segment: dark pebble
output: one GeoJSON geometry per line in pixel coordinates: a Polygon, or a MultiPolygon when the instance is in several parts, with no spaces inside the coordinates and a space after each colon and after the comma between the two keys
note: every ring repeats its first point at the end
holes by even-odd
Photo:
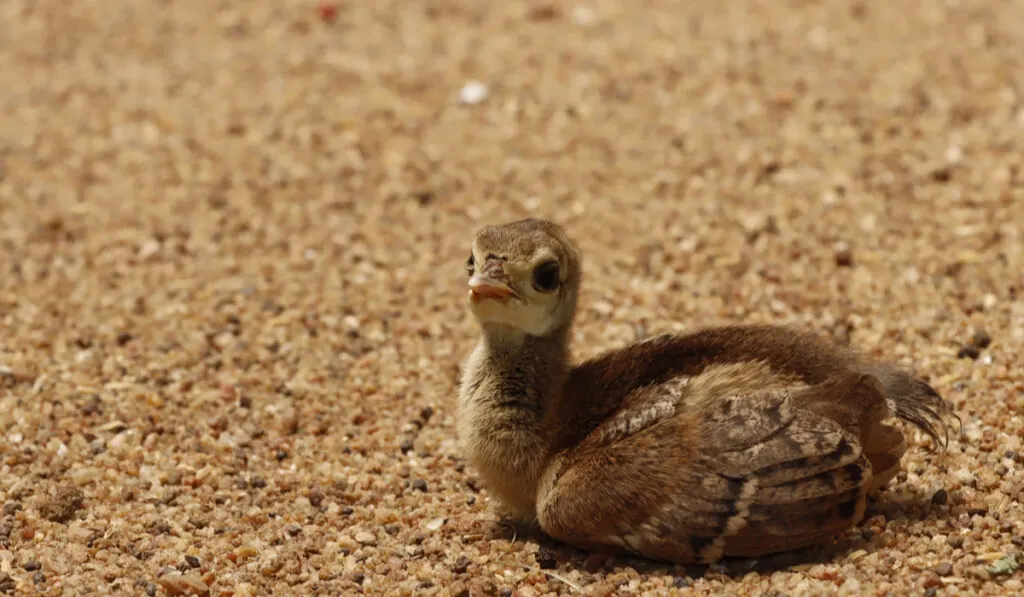
{"type": "Polygon", "coordinates": [[[458,558],[452,567],[452,571],[457,574],[462,574],[466,572],[470,563],[469,558],[464,555],[458,558]]]}
{"type": "Polygon", "coordinates": [[[352,514],[354,511],[352,507],[346,506],[341,511],[342,515],[348,516],[352,514]]]}
{"type": "Polygon", "coordinates": [[[937,595],[937,587],[929,587],[924,593],[924,597],[936,597],[937,595]]]}
{"type": "Polygon", "coordinates": [[[553,569],[557,567],[557,555],[555,551],[546,547],[541,547],[536,556],[536,560],[541,569],[553,569]]]}
{"type": "Polygon", "coordinates": [[[324,496],[319,490],[312,490],[309,495],[308,498],[312,506],[318,509],[322,504],[324,496]]]}
{"type": "Polygon", "coordinates": [[[952,169],[948,166],[944,166],[938,168],[931,173],[931,177],[933,181],[940,183],[948,183],[952,178],[952,169]]]}
{"type": "Polygon", "coordinates": [[[250,480],[250,485],[255,488],[266,488],[267,484],[266,480],[260,476],[255,476],[250,480]]]}
{"type": "Polygon", "coordinates": [[[951,548],[955,549],[959,549],[963,547],[964,542],[964,538],[959,535],[952,535],[947,538],[947,543],[951,548]]]}
{"type": "Polygon", "coordinates": [[[972,507],[967,510],[968,516],[983,516],[987,514],[987,508],[981,507],[972,507]]]}
{"type": "Polygon", "coordinates": [[[385,532],[390,535],[394,535],[398,533],[401,527],[397,524],[392,523],[384,526],[385,532]]]}
{"type": "Polygon", "coordinates": [[[961,347],[957,354],[957,358],[968,358],[972,360],[976,360],[980,356],[980,352],[978,348],[972,345],[966,345],[961,347]]]}
{"type": "Polygon", "coordinates": [[[275,458],[279,461],[281,461],[285,460],[288,456],[288,455],[287,451],[283,450],[277,450],[275,454],[275,458]]]}
{"type": "Polygon", "coordinates": [[[512,589],[508,587],[503,587],[499,592],[499,596],[502,597],[512,597],[513,593],[512,589]]]}
{"type": "Polygon", "coordinates": [[[157,585],[153,583],[149,583],[146,588],[146,593],[148,597],[156,597],[158,589],[157,585]]]}
{"type": "Polygon", "coordinates": [[[953,568],[951,562],[945,561],[947,562],[942,562],[936,565],[933,569],[935,573],[941,576],[947,576],[952,573],[953,568]]]}
{"type": "Polygon", "coordinates": [[[81,490],[74,486],[62,486],[57,491],[54,497],[43,504],[40,508],[40,514],[46,519],[52,522],[65,523],[71,520],[77,511],[82,508],[84,501],[84,495],[81,490]]]}
{"type": "Polygon", "coordinates": [[[1016,535],[1011,538],[1011,542],[1015,545],[1019,547],[1024,547],[1024,535],[1016,535]]]}
{"type": "Polygon", "coordinates": [[[16,587],[16,584],[13,578],[8,574],[0,571],[0,592],[5,593],[13,592],[16,587]]]}
{"type": "Polygon", "coordinates": [[[26,571],[35,571],[41,569],[41,563],[36,560],[30,560],[25,562],[23,566],[26,571]]]}
{"type": "Polygon", "coordinates": [[[985,330],[977,330],[972,337],[971,343],[976,347],[983,350],[991,345],[992,339],[990,335],[985,330]]]}
{"type": "Polygon", "coordinates": [[[365,575],[361,573],[357,573],[352,576],[352,581],[356,584],[361,586],[365,579],[365,575]]]}
{"type": "Polygon", "coordinates": [[[849,267],[853,265],[853,255],[851,246],[844,242],[838,242],[834,248],[834,257],[836,265],[842,267],[849,267]]]}
{"type": "Polygon", "coordinates": [[[476,497],[474,496],[469,496],[466,501],[466,504],[470,506],[474,505],[476,502],[476,497]]]}
{"type": "Polygon", "coordinates": [[[937,505],[943,505],[947,504],[948,500],[948,494],[947,490],[943,489],[938,489],[933,495],[931,499],[931,503],[937,505]]]}
{"type": "Polygon", "coordinates": [[[4,503],[3,510],[3,514],[10,516],[21,510],[22,510],[22,504],[18,502],[12,502],[4,503]]]}
{"type": "Polygon", "coordinates": [[[693,582],[689,578],[681,577],[675,577],[673,581],[673,588],[687,588],[692,586],[693,582]]]}
{"type": "Polygon", "coordinates": [[[400,449],[403,454],[406,454],[413,450],[414,444],[412,440],[406,439],[400,444],[400,449]]]}
{"type": "Polygon", "coordinates": [[[199,568],[201,564],[200,560],[196,557],[191,555],[186,555],[184,558],[185,562],[192,568],[199,568]]]}
{"type": "Polygon", "coordinates": [[[36,584],[42,584],[46,582],[46,577],[44,573],[40,572],[36,572],[33,576],[33,582],[36,584]]]}
{"type": "Polygon", "coordinates": [[[426,492],[428,491],[428,487],[426,481],[422,479],[415,479],[412,484],[412,488],[417,491],[426,492]]]}

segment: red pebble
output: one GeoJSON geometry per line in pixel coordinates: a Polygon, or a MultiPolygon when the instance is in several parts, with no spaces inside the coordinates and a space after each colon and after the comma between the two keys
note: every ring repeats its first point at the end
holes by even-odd
{"type": "Polygon", "coordinates": [[[337,14],[337,9],[336,5],[328,3],[321,3],[319,6],[319,12],[321,20],[328,22],[332,21],[336,18],[337,14]]]}

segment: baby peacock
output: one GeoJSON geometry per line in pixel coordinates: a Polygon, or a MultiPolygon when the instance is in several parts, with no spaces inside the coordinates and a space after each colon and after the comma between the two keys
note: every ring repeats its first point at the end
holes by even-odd
{"type": "Polygon", "coordinates": [[[457,406],[457,425],[461,449],[490,492],[516,517],[569,544],[591,549],[622,549],[648,558],[683,563],[710,563],[724,556],[754,557],[829,542],[863,518],[868,494],[889,482],[897,472],[907,444],[901,430],[885,421],[894,417],[913,424],[944,445],[953,409],[927,384],[894,367],[866,359],[809,334],[774,325],[736,325],[652,338],[573,365],[569,345],[581,278],[580,254],[560,226],[544,220],[529,219],[479,230],[466,265],[469,277],[468,305],[483,333],[465,365],[457,406]]]}

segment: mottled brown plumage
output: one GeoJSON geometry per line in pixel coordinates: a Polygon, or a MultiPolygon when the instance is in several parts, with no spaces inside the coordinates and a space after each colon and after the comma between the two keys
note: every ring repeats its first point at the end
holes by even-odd
{"type": "Polygon", "coordinates": [[[651,558],[685,563],[712,562],[724,556],[759,556],[828,542],[862,519],[868,495],[891,481],[907,446],[902,431],[887,420],[900,419],[918,427],[945,446],[953,410],[929,385],[894,367],[868,359],[805,332],[773,325],[736,325],[652,338],[575,365],[570,362],[569,339],[582,272],[579,254],[562,229],[551,222],[532,219],[483,228],[476,236],[467,268],[470,275],[468,303],[482,331],[481,339],[466,363],[457,405],[460,446],[493,495],[515,516],[568,543],[594,549],[618,548],[651,558]]]}

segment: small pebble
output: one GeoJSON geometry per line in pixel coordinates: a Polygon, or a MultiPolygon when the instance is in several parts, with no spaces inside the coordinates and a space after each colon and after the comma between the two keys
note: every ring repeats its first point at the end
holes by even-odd
{"type": "Polygon", "coordinates": [[[853,265],[853,255],[852,248],[846,241],[838,241],[833,248],[835,262],[837,266],[844,267],[849,267],[853,265]]]}
{"type": "Polygon", "coordinates": [[[942,562],[936,565],[933,569],[935,573],[941,576],[947,576],[952,573],[953,568],[951,562],[945,561],[947,562],[942,562]]]}
{"type": "Polygon", "coordinates": [[[536,556],[536,560],[541,569],[553,569],[557,567],[557,553],[553,550],[547,547],[541,547],[536,556]]]}
{"type": "Polygon", "coordinates": [[[593,10],[587,6],[579,5],[575,5],[571,14],[573,22],[577,25],[582,27],[584,26],[588,26],[594,22],[595,18],[593,10]]]}
{"type": "Polygon", "coordinates": [[[931,503],[937,505],[945,505],[948,501],[948,494],[947,489],[941,488],[935,492],[931,498],[931,503]]]}
{"type": "Polygon", "coordinates": [[[77,511],[82,507],[84,500],[84,494],[78,487],[70,485],[66,485],[59,488],[54,496],[45,502],[40,508],[40,513],[42,517],[53,522],[65,523],[71,520],[77,511]]]}
{"type": "Polygon", "coordinates": [[[359,543],[363,545],[376,545],[377,539],[375,535],[366,531],[360,531],[355,536],[355,540],[359,543]]]}
{"type": "Polygon", "coordinates": [[[469,81],[460,91],[459,98],[461,103],[469,105],[474,105],[479,103],[486,99],[489,91],[487,85],[479,81],[469,81]]]}
{"type": "Polygon", "coordinates": [[[959,350],[956,357],[961,359],[966,358],[973,360],[976,360],[980,355],[980,350],[976,346],[970,345],[963,345],[959,350]]]}
{"type": "Polygon", "coordinates": [[[470,563],[470,559],[466,556],[462,554],[456,561],[452,567],[452,571],[458,574],[466,573],[470,563]]]}
{"type": "Polygon", "coordinates": [[[425,480],[421,479],[417,479],[413,481],[412,486],[413,489],[422,492],[428,492],[428,486],[425,480]]]}

